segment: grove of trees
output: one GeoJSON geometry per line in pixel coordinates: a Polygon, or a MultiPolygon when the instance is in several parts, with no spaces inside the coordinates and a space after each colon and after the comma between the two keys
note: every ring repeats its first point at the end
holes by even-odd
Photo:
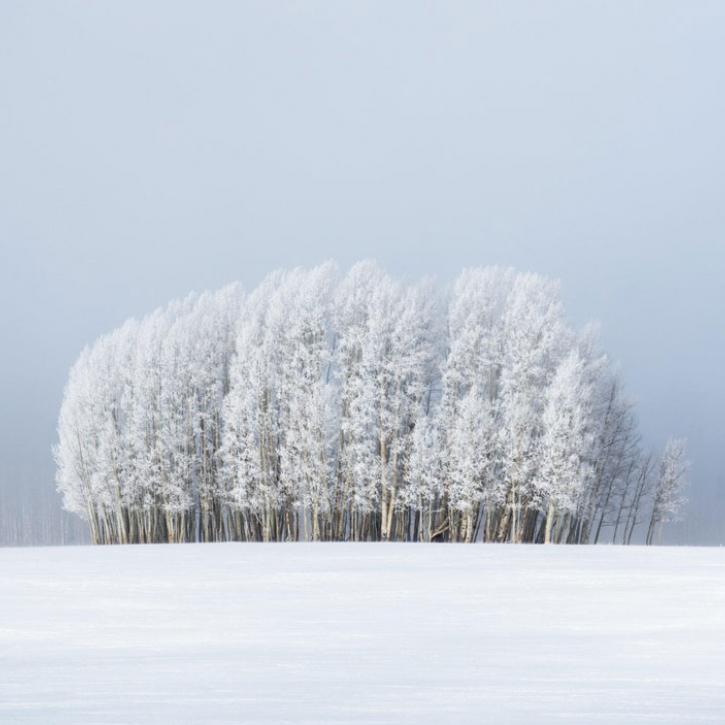
{"type": "Polygon", "coordinates": [[[139,321],[131,320],[85,349],[70,372],[59,420],[57,483],[67,509],[85,518],[95,543],[312,540],[596,543],[603,540],[628,543],[640,533],[652,544],[662,524],[679,514],[687,472],[685,443],[672,440],[659,463],[640,446],[634,407],[590,326],[577,333],[565,320],[556,281],[499,268],[466,269],[449,289],[426,280],[409,284],[393,279],[373,263],[363,262],[341,275],[333,264],[273,273],[248,295],[237,286],[175,302],[139,321]]]}

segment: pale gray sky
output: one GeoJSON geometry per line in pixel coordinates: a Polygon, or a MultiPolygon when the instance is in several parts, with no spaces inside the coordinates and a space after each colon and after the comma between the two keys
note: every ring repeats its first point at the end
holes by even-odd
{"type": "Polygon", "coordinates": [[[451,277],[465,265],[506,264],[559,277],[572,320],[600,319],[606,348],[621,363],[630,392],[637,397],[645,439],[660,446],[669,432],[689,437],[694,465],[690,524],[672,534],[671,541],[725,543],[725,331],[722,320],[725,297],[725,3],[719,2],[303,2],[36,2],[3,0],[0,14],[0,492],[39,491],[54,485],[50,450],[65,376],[82,345],[123,321],[194,289],[215,288],[237,278],[250,287],[275,267],[374,257],[396,275],[451,277]]]}

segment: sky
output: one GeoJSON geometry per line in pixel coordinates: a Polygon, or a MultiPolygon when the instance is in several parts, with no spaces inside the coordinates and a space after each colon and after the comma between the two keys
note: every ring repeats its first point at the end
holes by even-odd
{"type": "Polygon", "coordinates": [[[620,366],[630,394],[637,399],[644,444],[660,448],[670,433],[689,438],[693,475],[687,521],[669,532],[671,543],[725,543],[725,128],[725,4],[721,2],[356,2],[44,2],[4,0],[0,6],[0,488],[5,502],[54,489],[51,450],[66,373],[83,346],[121,323],[193,290],[214,289],[236,279],[251,289],[272,269],[336,259],[343,269],[358,259],[375,258],[395,276],[452,279],[464,267],[500,264],[557,277],[572,322],[601,321],[604,346],[620,366]]]}

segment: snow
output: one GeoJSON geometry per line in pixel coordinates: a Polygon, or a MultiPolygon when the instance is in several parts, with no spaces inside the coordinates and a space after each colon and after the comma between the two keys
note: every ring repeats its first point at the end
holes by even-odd
{"type": "Polygon", "coordinates": [[[561,723],[650,723],[725,722],[725,553],[724,549],[482,545],[369,544],[210,544],[169,546],[0,549],[0,723],[561,723]]]}

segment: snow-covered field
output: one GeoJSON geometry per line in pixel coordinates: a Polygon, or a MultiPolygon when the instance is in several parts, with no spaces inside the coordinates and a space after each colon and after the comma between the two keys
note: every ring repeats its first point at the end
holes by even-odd
{"type": "Polygon", "coordinates": [[[229,544],[128,547],[0,549],[0,723],[445,723],[725,723],[725,549],[347,544],[229,544]]]}

